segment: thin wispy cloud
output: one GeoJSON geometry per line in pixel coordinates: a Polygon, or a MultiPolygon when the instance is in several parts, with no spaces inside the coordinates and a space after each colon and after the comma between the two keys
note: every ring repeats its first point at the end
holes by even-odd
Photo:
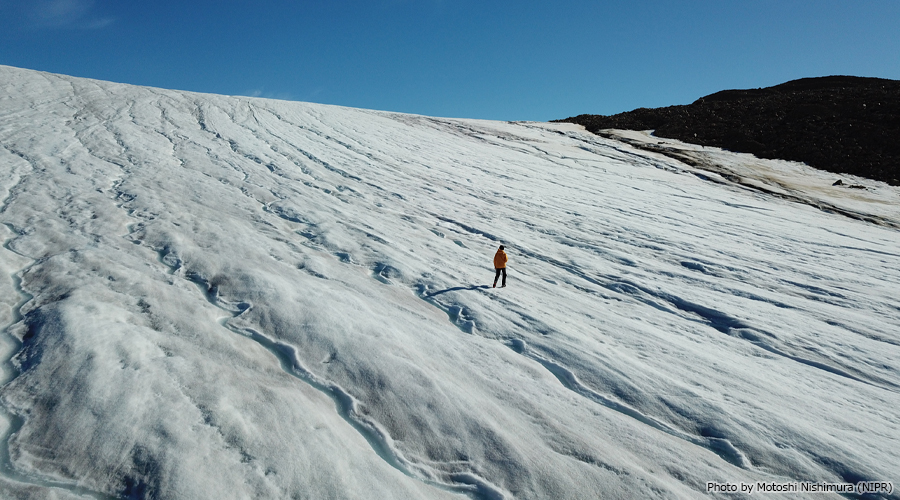
{"type": "Polygon", "coordinates": [[[100,15],[94,10],[95,0],[39,0],[32,5],[29,15],[32,26],[38,28],[61,28],[94,30],[103,28],[113,23],[114,18],[100,15]]]}
{"type": "Polygon", "coordinates": [[[238,95],[242,95],[248,97],[254,97],[270,99],[285,100],[295,100],[292,94],[287,92],[274,92],[268,91],[261,89],[252,89],[238,95]]]}

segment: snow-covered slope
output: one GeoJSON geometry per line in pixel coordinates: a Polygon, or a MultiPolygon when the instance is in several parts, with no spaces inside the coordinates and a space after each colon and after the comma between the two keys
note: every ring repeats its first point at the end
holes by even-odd
{"type": "MultiPolygon", "coordinates": [[[[900,236],[897,229],[853,219],[702,175],[674,159],[586,133],[573,125],[441,119],[302,103],[165,91],[0,67],[0,252],[4,372],[0,496],[19,498],[467,498],[694,498],[706,495],[706,482],[888,480],[900,487],[900,236]],[[491,289],[493,253],[503,243],[510,256],[509,287],[491,289]]],[[[876,206],[900,202],[898,189],[870,183],[876,206]]],[[[750,157],[715,153],[736,166],[750,157]]]]}

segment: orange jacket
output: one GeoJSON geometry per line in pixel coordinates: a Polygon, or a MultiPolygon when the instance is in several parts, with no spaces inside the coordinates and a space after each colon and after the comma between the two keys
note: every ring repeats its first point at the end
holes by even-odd
{"type": "Polygon", "coordinates": [[[498,250],[494,257],[494,267],[498,269],[505,268],[508,259],[506,253],[502,250],[498,250]]]}

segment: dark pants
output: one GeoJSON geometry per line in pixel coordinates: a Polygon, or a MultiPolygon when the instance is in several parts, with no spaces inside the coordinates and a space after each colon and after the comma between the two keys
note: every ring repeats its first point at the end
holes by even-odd
{"type": "Polygon", "coordinates": [[[494,284],[495,286],[502,273],[502,286],[506,286],[506,276],[507,278],[506,268],[496,268],[496,273],[493,285],[494,284]]]}

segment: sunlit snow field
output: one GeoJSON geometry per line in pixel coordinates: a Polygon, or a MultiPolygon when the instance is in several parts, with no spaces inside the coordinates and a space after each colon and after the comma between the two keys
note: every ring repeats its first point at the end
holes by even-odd
{"type": "MultiPolygon", "coordinates": [[[[900,481],[900,234],[896,226],[865,222],[712,178],[673,159],[588,133],[574,125],[446,119],[291,102],[168,91],[0,67],[0,290],[4,372],[0,496],[15,498],[138,498],[481,499],[694,498],[706,496],[706,482],[900,481]],[[492,256],[501,243],[510,257],[508,287],[492,289],[492,256]]],[[[712,150],[710,158],[748,170],[767,165],[827,194],[835,176],[795,165],[712,150]]],[[[847,203],[890,221],[900,203],[900,188],[856,179],[870,186],[847,203]]]]}

